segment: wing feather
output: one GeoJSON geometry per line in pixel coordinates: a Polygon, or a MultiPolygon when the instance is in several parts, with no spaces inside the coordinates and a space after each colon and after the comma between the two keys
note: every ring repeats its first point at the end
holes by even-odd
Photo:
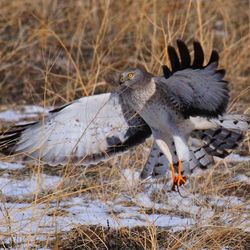
{"type": "Polygon", "coordinates": [[[5,133],[0,134],[0,152],[5,153],[27,153],[29,158],[40,160],[51,165],[65,164],[70,161],[79,164],[86,165],[99,162],[107,159],[115,154],[121,153],[142,142],[151,135],[151,130],[141,117],[125,106],[120,96],[115,93],[109,93],[87,97],[84,97],[54,110],[42,121],[17,129],[16,128],[5,133]]]}
{"type": "Polygon", "coordinates": [[[166,100],[170,106],[186,118],[194,116],[217,117],[225,112],[229,101],[229,94],[228,83],[223,79],[225,75],[225,70],[223,69],[217,70],[219,57],[218,53],[214,50],[212,51],[209,62],[206,66],[203,66],[204,58],[204,53],[201,44],[196,41],[193,43],[194,49],[194,57],[192,65],[191,62],[190,55],[187,47],[183,41],[177,40],[178,48],[181,60],[179,60],[176,50],[169,45],[168,49],[170,60],[172,67],[172,72],[166,70],[167,66],[163,65],[163,69],[164,77],[154,77],[156,84],[161,91],[165,92],[166,100]]]}
{"type": "Polygon", "coordinates": [[[193,43],[194,51],[194,60],[192,66],[194,68],[201,68],[203,67],[204,57],[204,53],[201,45],[198,41],[194,41],[193,43]]]}
{"type": "Polygon", "coordinates": [[[186,45],[182,40],[178,39],[177,42],[178,49],[180,54],[181,62],[182,69],[183,68],[189,67],[191,62],[191,58],[189,52],[189,51],[186,45]]]}

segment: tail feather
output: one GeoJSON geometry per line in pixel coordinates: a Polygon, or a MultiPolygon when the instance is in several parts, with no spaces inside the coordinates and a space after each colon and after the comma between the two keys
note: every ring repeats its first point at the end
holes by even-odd
{"type": "Polygon", "coordinates": [[[227,155],[232,152],[230,151],[238,147],[243,140],[244,138],[244,134],[240,131],[236,131],[230,130],[223,128],[220,128],[216,129],[210,129],[202,131],[195,131],[192,135],[197,138],[203,140],[204,144],[205,144],[204,148],[208,154],[215,156],[217,156],[223,158],[227,156],[227,155]]]}
{"type": "Polygon", "coordinates": [[[206,169],[210,167],[214,164],[214,160],[212,155],[211,155],[206,151],[204,147],[198,147],[196,148],[192,148],[192,150],[190,150],[190,156],[191,154],[190,163],[190,168],[191,172],[195,169],[197,168],[206,169]]]}
{"type": "Polygon", "coordinates": [[[194,131],[191,136],[202,140],[204,144],[204,148],[209,155],[216,156],[223,158],[230,154],[232,150],[238,147],[243,140],[246,132],[250,130],[250,117],[245,115],[227,114],[228,115],[221,116],[217,119],[211,119],[210,122],[217,125],[217,128],[213,128],[204,130],[194,131]]]}
{"type": "MultiPolygon", "coordinates": [[[[190,152],[189,169],[184,169],[184,172],[193,172],[196,168],[205,169],[209,168],[214,165],[214,156],[224,158],[231,153],[233,149],[237,148],[242,142],[244,138],[245,133],[250,130],[250,117],[243,115],[225,115],[216,119],[212,119],[206,120],[205,126],[209,123],[217,125],[211,127],[213,128],[202,130],[196,130],[191,134],[190,139],[190,152]]],[[[155,151],[154,161],[150,162],[150,168],[147,161],[142,172],[141,178],[145,178],[149,176],[156,177],[160,177],[164,176],[169,168],[169,162],[159,149],[155,151]],[[145,169],[150,169],[150,171],[144,170],[145,169]]]]}
{"type": "MultiPolygon", "coordinates": [[[[140,174],[141,179],[145,179],[151,176],[154,178],[159,178],[165,176],[168,171],[169,171],[170,163],[163,153],[162,155],[160,150],[156,145],[151,151],[148,160],[144,166],[143,170],[141,172],[141,176],[140,174]]],[[[182,167],[184,176],[185,175],[186,175],[191,172],[191,173],[196,169],[206,169],[213,166],[214,164],[214,160],[213,156],[209,155],[203,147],[195,147],[193,146],[190,150],[190,159],[187,165],[183,161],[183,165],[182,167]]]]}

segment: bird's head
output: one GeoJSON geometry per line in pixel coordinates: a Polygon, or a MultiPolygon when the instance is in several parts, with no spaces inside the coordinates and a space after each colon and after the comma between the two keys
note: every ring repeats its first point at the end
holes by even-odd
{"type": "Polygon", "coordinates": [[[135,68],[129,68],[125,70],[125,71],[121,73],[119,81],[120,85],[121,85],[134,89],[141,87],[142,87],[151,80],[152,76],[153,75],[148,72],[147,72],[145,68],[139,67],[135,68]]]}

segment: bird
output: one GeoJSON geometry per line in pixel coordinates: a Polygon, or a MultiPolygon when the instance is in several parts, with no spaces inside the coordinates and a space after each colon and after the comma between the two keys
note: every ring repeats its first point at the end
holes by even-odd
{"type": "Polygon", "coordinates": [[[186,183],[187,177],[183,175],[184,166],[191,171],[196,168],[205,169],[213,165],[213,156],[225,157],[243,141],[245,133],[249,130],[250,119],[247,115],[226,113],[229,100],[229,93],[228,82],[224,79],[225,69],[218,69],[219,55],[217,51],[213,49],[208,63],[204,66],[204,51],[199,41],[193,41],[194,56],[192,61],[187,45],[179,38],[177,42],[178,51],[172,46],[168,46],[168,53],[171,69],[166,65],[162,65],[163,75],[156,76],[149,72],[143,67],[129,67],[120,74],[119,83],[119,88],[113,92],[84,97],[54,109],[39,121],[10,127],[0,133],[0,153],[8,155],[15,154],[23,154],[25,159],[48,164],[52,166],[71,163],[86,166],[105,161],[116,155],[120,155],[145,142],[148,138],[153,137],[153,142],[150,153],[141,173],[142,179],[158,175],[165,169],[165,164],[170,166],[172,177],[172,190],[186,183]]]}

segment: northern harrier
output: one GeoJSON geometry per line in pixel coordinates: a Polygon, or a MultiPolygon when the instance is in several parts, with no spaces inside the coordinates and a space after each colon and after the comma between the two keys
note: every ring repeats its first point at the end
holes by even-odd
{"type": "Polygon", "coordinates": [[[129,68],[121,74],[120,81],[121,86],[116,92],[86,97],[81,98],[51,111],[46,118],[38,122],[22,125],[18,125],[0,134],[0,152],[6,154],[25,153],[26,158],[33,159],[52,165],[72,163],[83,165],[87,165],[106,160],[115,155],[120,154],[137,145],[142,143],[153,134],[154,142],[148,160],[140,177],[145,178],[152,174],[157,174],[164,165],[162,159],[171,166],[173,181],[173,186],[185,184],[186,179],[182,174],[182,165],[188,165],[192,170],[196,167],[206,168],[214,162],[212,156],[224,157],[242,141],[244,132],[249,130],[249,119],[242,115],[225,114],[229,98],[228,84],[224,79],[225,71],[217,69],[219,58],[218,53],[213,49],[209,62],[204,67],[204,55],[203,50],[199,42],[194,41],[194,58],[192,63],[188,49],[183,41],[177,40],[179,55],[172,46],[167,47],[172,70],[165,65],[163,67],[164,76],[155,76],[142,68],[129,68]],[[197,140],[199,143],[190,148],[188,142],[197,140]]]}

